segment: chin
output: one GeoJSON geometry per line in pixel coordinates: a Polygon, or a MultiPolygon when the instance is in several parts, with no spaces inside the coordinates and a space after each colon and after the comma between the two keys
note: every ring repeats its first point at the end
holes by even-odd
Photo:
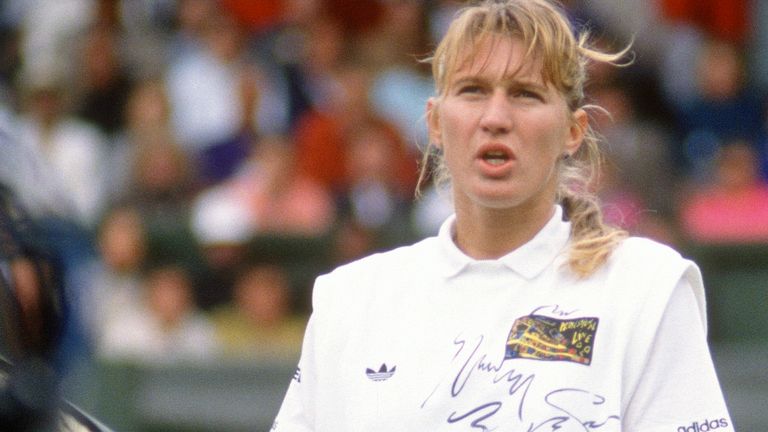
{"type": "Polygon", "coordinates": [[[550,197],[545,197],[534,194],[523,194],[518,191],[508,190],[510,189],[502,190],[487,190],[475,191],[474,195],[470,197],[470,201],[477,206],[493,210],[505,210],[541,208],[543,206],[549,207],[555,204],[555,200],[554,194],[550,197]]]}
{"type": "Polygon", "coordinates": [[[476,205],[490,209],[498,210],[513,209],[521,206],[525,204],[527,200],[514,194],[504,193],[480,193],[471,198],[471,199],[476,205]]]}

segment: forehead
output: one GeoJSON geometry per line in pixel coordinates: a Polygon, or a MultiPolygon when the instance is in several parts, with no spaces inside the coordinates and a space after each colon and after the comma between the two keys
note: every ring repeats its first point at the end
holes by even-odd
{"type": "Polygon", "coordinates": [[[530,50],[528,45],[521,38],[495,35],[489,35],[466,45],[458,52],[453,70],[449,69],[446,74],[449,82],[472,76],[477,76],[501,79],[522,79],[541,83],[545,83],[542,58],[539,52],[530,50]]]}

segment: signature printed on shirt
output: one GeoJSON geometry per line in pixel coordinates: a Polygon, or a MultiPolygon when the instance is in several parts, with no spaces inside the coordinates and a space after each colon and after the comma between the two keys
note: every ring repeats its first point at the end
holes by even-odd
{"type": "MultiPolygon", "coordinates": [[[[545,394],[542,400],[533,400],[530,391],[536,383],[536,375],[513,367],[514,362],[507,358],[497,362],[490,360],[488,355],[480,352],[485,339],[485,335],[480,335],[472,341],[458,336],[453,343],[458,347],[453,359],[458,361],[459,367],[455,375],[451,374],[450,395],[452,399],[460,403],[465,389],[474,382],[490,379],[491,384],[501,386],[506,391],[499,399],[470,404],[468,408],[457,409],[447,414],[446,421],[450,424],[468,424],[473,430],[488,431],[495,430],[501,420],[509,421],[509,411],[513,410],[514,416],[527,432],[537,432],[566,430],[595,431],[620,420],[620,416],[606,414],[607,406],[606,398],[587,389],[570,387],[556,388],[545,394]],[[535,420],[526,416],[526,406],[547,406],[552,414],[535,420]]],[[[422,407],[427,404],[432,395],[423,402],[422,407]]]]}

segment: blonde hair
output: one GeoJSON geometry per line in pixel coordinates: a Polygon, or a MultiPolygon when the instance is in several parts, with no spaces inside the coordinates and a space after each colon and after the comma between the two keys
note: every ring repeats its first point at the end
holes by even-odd
{"type": "MultiPolygon", "coordinates": [[[[432,56],[424,61],[431,63],[438,98],[445,94],[452,75],[460,66],[459,62],[467,61],[467,54],[474,55],[468,50],[489,36],[493,42],[498,37],[518,38],[526,44],[526,59],[538,54],[543,61],[542,72],[545,84],[554,86],[564,97],[571,114],[578,109],[593,109],[598,107],[584,105],[584,87],[586,79],[586,68],[589,62],[599,62],[618,65],[621,58],[627,54],[629,47],[617,53],[606,53],[590,47],[588,32],[576,35],[560,6],[548,0],[485,0],[476,5],[464,8],[459,12],[432,56]]],[[[563,208],[567,219],[571,222],[571,241],[568,263],[572,271],[580,277],[588,276],[604,263],[617,245],[628,234],[604,223],[597,198],[589,189],[598,171],[601,159],[598,137],[588,125],[584,131],[584,140],[576,154],[561,160],[559,170],[560,179],[556,199],[563,208]]],[[[431,143],[425,148],[419,181],[419,187],[430,174],[438,184],[450,179],[439,149],[431,143]]]]}

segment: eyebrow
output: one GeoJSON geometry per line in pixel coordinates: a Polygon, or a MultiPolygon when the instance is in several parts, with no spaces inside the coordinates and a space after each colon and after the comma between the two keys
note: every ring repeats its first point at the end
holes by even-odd
{"type": "MultiPolygon", "coordinates": [[[[518,77],[513,75],[511,76],[505,76],[501,81],[506,85],[512,84],[513,87],[523,87],[538,90],[544,92],[548,91],[549,87],[540,82],[518,77]]],[[[452,80],[450,84],[451,88],[459,85],[471,83],[481,83],[486,84],[489,80],[488,79],[476,74],[468,74],[462,75],[461,73],[457,73],[457,78],[452,80]]]]}

